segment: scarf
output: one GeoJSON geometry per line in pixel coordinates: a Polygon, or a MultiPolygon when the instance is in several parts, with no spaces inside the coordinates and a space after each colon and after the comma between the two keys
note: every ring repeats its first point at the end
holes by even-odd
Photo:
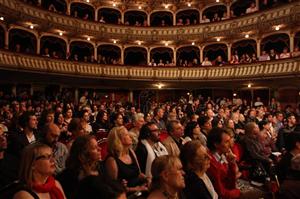
{"type": "Polygon", "coordinates": [[[45,184],[38,184],[34,183],[33,186],[33,190],[38,193],[49,193],[51,199],[64,199],[64,197],[62,191],[56,186],[54,177],[50,176],[47,180],[45,184]]]}

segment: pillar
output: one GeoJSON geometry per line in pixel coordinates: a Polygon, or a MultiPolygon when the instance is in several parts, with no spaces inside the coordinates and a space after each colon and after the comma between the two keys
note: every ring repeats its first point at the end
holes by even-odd
{"type": "Polygon", "coordinates": [[[147,25],[150,26],[150,15],[152,14],[148,13],[147,14],[147,25]]]}
{"type": "Polygon", "coordinates": [[[12,90],[11,91],[13,96],[17,96],[17,87],[15,83],[12,87],[12,90]]]}
{"type": "Polygon", "coordinates": [[[177,22],[176,21],[176,14],[172,13],[173,17],[173,24],[175,27],[177,22]]]}
{"type": "Polygon", "coordinates": [[[131,89],[129,92],[129,102],[132,103],[133,103],[133,91],[131,89]]]}
{"type": "Polygon", "coordinates": [[[67,9],[66,13],[67,15],[71,15],[71,3],[67,2],[67,9]]]}
{"type": "Polygon", "coordinates": [[[125,24],[125,19],[124,15],[125,15],[123,11],[121,13],[121,20],[122,24],[125,24]]]}
{"type": "Polygon", "coordinates": [[[290,33],[289,35],[290,41],[290,45],[289,49],[290,47],[290,52],[293,52],[294,50],[294,42],[295,34],[294,33],[290,33]]]}
{"type": "Polygon", "coordinates": [[[5,49],[9,49],[9,30],[8,30],[6,31],[5,32],[5,42],[4,47],[5,49]]]}
{"type": "Polygon", "coordinates": [[[202,13],[203,15],[202,11],[199,11],[199,25],[202,21],[202,13]]]}
{"type": "Polygon", "coordinates": [[[95,9],[95,19],[93,20],[98,21],[99,21],[98,15],[98,11],[99,10],[95,9]]]}
{"type": "Polygon", "coordinates": [[[37,37],[37,47],[36,51],[37,55],[40,55],[40,42],[41,44],[40,40],[41,42],[41,37],[37,37]]]}
{"type": "Polygon", "coordinates": [[[34,93],[34,89],[32,84],[30,87],[30,94],[32,97],[34,93]]]}
{"type": "Polygon", "coordinates": [[[97,54],[98,54],[97,50],[97,46],[95,44],[94,46],[94,59],[97,60],[97,54]]]}
{"type": "Polygon", "coordinates": [[[115,93],[113,91],[111,94],[111,100],[114,101],[115,101],[115,93]]]}
{"type": "Polygon", "coordinates": [[[230,9],[230,3],[226,4],[227,18],[231,18],[230,9]]]}
{"type": "Polygon", "coordinates": [[[121,48],[121,54],[120,61],[123,66],[124,63],[124,56],[125,50],[123,46],[121,48]]]}
{"type": "Polygon", "coordinates": [[[259,9],[259,0],[256,0],[255,4],[256,2],[256,7],[258,11],[259,9]]]}
{"type": "Polygon", "coordinates": [[[258,56],[258,59],[261,54],[261,39],[257,39],[256,43],[257,41],[257,58],[258,56]]]}
{"type": "Polygon", "coordinates": [[[173,66],[177,66],[177,50],[175,47],[173,50],[173,63],[171,63],[175,65],[173,66]]]}
{"type": "Polygon", "coordinates": [[[204,58],[203,53],[204,47],[202,46],[198,47],[200,48],[200,64],[203,62],[204,58]]]}
{"type": "Polygon", "coordinates": [[[227,44],[227,48],[228,60],[227,59],[228,63],[231,59],[231,50],[232,44],[230,43],[231,44],[227,44]]]}
{"type": "Polygon", "coordinates": [[[150,53],[151,49],[149,47],[147,50],[147,63],[148,65],[151,61],[150,53]]]}
{"type": "Polygon", "coordinates": [[[66,56],[67,60],[71,55],[70,54],[70,43],[69,40],[66,44],[66,56]]]}

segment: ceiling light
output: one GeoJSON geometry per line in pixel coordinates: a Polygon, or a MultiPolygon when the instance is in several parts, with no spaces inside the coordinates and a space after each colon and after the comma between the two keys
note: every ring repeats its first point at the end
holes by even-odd
{"type": "Polygon", "coordinates": [[[0,17],[0,20],[3,21],[4,21],[4,17],[0,17]]]}
{"type": "Polygon", "coordinates": [[[215,39],[219,42],[221,39],[219,38],[215,39]]]}
{"type": "Polygon", "coordinates": [[[34,26],[32,25],[30,25],[30,29],[34,29],[34,26]]]}
{"type": "Polygon", "coordinates": [[[90,41],[90,37],[88,37],[87,40],[90,41]]]}
{"type": "Polygon", "coordinates": [[[249,35],[247,34],[246,33],[245,38],[249,38],[249,35]]]}
{"type": "Polygon", "coordinates": [[[233,96],[236,97],[238,95],[235,93],[233,93],[233,96]]]}
{"type": "Polygon", "coordinates": [[[247,86],[248,88],[252,88],[250,87],[253,85],[249,84],[247,86]]]}
{"type": "Polygon", "coordinates": [[[59,32],[59,35],[62,36],[63,34],[63,32],[59,32]]]}
{"type": "Polygon", "coordinates": [[[188,97],[190,94],[188,91],[187,93],[188,97]]]}
{"type": "Polygon", "coordinates": [[[188,3],[188,7],[191,7],[191,3],[188,3]]]}
{"type": "Polygon", "coordinates": [[[161,83],[159,83],[155,85],[158,89],[161,89],[164,85],[161,83]]]}
{"type": "Polygon", "coordinates": [[[217,3],[219,3],[219,0],[216,0],[217,3]]]}
{"type": "Polygon", "coordinates": [[[168,43],[165,43],[165,46],[168,46],[168,43]]]}
{"type": "Polygon", "coordinates": [[[281,27],[277,26],[275,28],[276,31],[280,30],[280,28],[281,27]]]}
{"type": "Polygon", "coordinates": [[[141,45],[141,41],[138,41],[138,45],[141,45]]]}
{"type": "Polygon", "coordinates": [[[168,9],[168,5],[163,6],[166,8],[164,9],[168,9]]]}
{"type": "Polygon", "coordinates": [[[118,42],[115,40],[113,40],[113,43],[116,44],[118,42]]]}
{"type": "Polygon", "coordinates": [[[140,7],[139,5],[138,9],[142,9],[141,5],[140,7]]]}
{"type": "Polygon", "coordinates": [[[87,0],[85,1],[88,3],[91,1],[87,0]]]}
{"type": "Polygon", "coordinates": [[[192,42],[192,45],[195,45],[195,42],[192,42]]]}
{"type": "Polygon", "coordinates": [[[116,3],[113,3],[113,7],[116,7],[116,3]]]}

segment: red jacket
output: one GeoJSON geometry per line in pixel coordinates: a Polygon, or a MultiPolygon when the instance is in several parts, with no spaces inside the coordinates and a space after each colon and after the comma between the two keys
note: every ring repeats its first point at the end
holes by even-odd
{"type": "Polygon", "coordinates": [[[223,199],[235,199],[240,197],[240,190],[236,188],[236,164],[232,163],[221,163],[210,153],[211,156],[210,167],[207,172],[213,184],[215,189],[219,196],[223,199]]]}

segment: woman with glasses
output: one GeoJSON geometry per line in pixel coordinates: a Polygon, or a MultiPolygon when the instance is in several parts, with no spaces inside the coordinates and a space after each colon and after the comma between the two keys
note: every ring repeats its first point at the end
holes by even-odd
{"type": "Polygon", "coordinates": [[[64,199],[66,198],[63,190],[59,182],[54,179],[53,175],[55,171],[55,164],[52,152],[52,149],[48,146],[44,144],[38,143],[34,143],[24,148],[21,162],[20,171],[20,175],[19,177],[21,182],[22,182],[27,186],[29,191],[22,190],[16,193],[13,198],[16,199],[31,199],[35,198],[33,194],[37,195],[41,199],[64,199]]]}
{"type": "Polygon", "coordinates": [[[217,199],[218,195],[215,190],[211,182],[206,173],[207,170],[210,166],[210,160],[211,158],[206,149],[199,141],[195,140],[185,144],[182,149],[181,154],[181,159],[184,168],[186,172],[185,179],[186,186],[184,191],[186,198],[190,199],[199,198],[200,195],[202,199],[217,199]]]}

